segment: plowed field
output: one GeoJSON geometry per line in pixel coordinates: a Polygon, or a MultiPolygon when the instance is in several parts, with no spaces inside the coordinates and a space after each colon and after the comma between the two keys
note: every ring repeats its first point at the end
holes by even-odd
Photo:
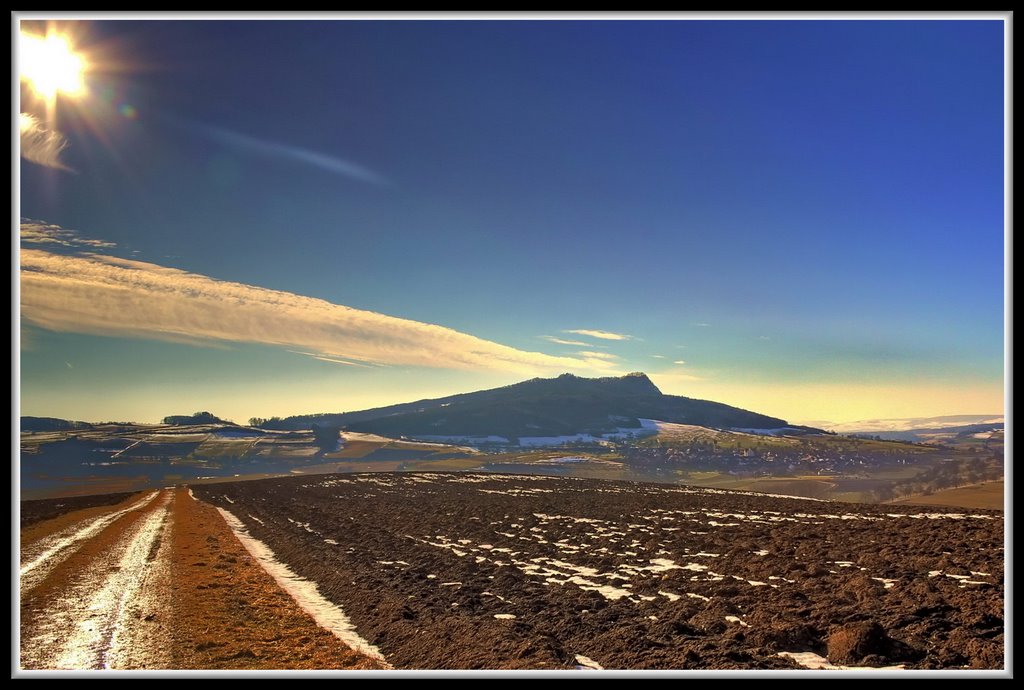
{"type": "Polygon", "coordinates": [[[274,479],[194,487],[197,496],[232,514],[296,574],[316,583],[321,594],[345,610],[360,635],[378,648],[395,668],[437,669],[601,667],[611,669],[798,669],[818,655],[845,667],[959,668],[992,669],[1004,667],[1003,513],[997,511],[861,505],[672,486],[553,477],[430,473],[343,475],[274,479]]]}

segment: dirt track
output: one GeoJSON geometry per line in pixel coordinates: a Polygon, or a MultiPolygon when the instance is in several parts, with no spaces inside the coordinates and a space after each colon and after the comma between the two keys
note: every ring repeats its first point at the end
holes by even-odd
{"type": "Polygon", "coordinates": [[[21,596],[21,667],[27,669],[320,669],[377,668],[377,663],[351,651],[304,613],[249,556],[213,508],[194,501],[184,489],[140,494],[112,506],[86,508],[40,522],[22,531],[21,596]]]}
{"type": "MultiPolygon", "coordinates": [[[[84,520],[31,544],[24,545],[21,571],[22,667],[28,668],[94,669],[136,667],[141,614],[162,607],[161,598],[151,598],[152,587],[147,586],[148,577],[159,573],[159,562],[155,557],[161,546],[160,538],[168,515],[170,492],[148,492],[139,499],[104,516],[84,520]]],[[[161,648],[147,650],[145,662],[157,667],[166,667],[161,648]]]]}
{"type": "Polygon", "coordinates": [[[1003,664],[1003,525],[1001,512],[837,504],[699,489],[577,479],[434,473],[413,475],[342,475],[256,481],[195,488],[196,494],[233,514],[297,573],[316,582],[327,598],[343,606],[363,636],[380,649],[396,668],[571,668],[592,663],[607,668],[653,669],[796,668],[781,652],[814,652],[840,664],[913,668],[1001,668],[1003,664]]]}

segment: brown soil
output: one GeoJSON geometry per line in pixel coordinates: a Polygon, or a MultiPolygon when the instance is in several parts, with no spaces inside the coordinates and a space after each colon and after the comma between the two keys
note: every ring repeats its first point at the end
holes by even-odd
{"type": "Polygon", "coordinates": [[[195,487],[196,495],[232,513],[296,573],[317,583],[323,595],[346,610],[361,635],[379,648],[396,668],[472,669],[477,668],[573,668],[579,654],[614,669],[750,669],[795,668],[780,652],[832,653],[868,666],[903,664],[908,668],[1001,668],[1004,650],[1003,525],[1002,512],[828,503],[649,484],[565,478],[431,473],[301,477],[195,487]],[[616,588],[618,597],[607,598],[591,584],[616,588]],[[969,514],[966,519],[924,517],[947,512],[969,514]],[[660,558],[677,566],[658,570],[660,558]]]}
{"type": "Polygon", "coordinates": [[[892,653],[891,649],[893,642],[878,623],[874,621],[849,624],[838,629],[830,635],[827,642],[828,660],[834,664],[856,664],[864,662],[870,655],[877,655],[885,659],[892,653]]]}
{"type": "Polygon", "coordinates": [[[27,500],[20,502],[20,525],[24,535],[25,528],[41,522],[54,519],[72,512],[93,508],[99,508],[95,512],[96,517],[104,512],[104,508],[118,504],[127,505],[134,497],[138,496],[138,492],[128,492],[63,498],[59,499],[27,500]]]}
{"type": "Polygon", "coordinates": [[[1002,510],[1004,506],[1004,480],[997,480],[935,492],[929,496],[921,495],[903,498],[892,502],[894,504],[933,505],[937,506],[954,507],[980,508],[1002,510]]]}
{"type": "Polygon", "coordinates": [[[174,645],[172,668],[189,669],[372,669],[380,667],[374,661],[349,649],[331,633],[316,625],[249,555],[213,507],[193,500],[185,490],[177,490],[173,504],[171,617],[162,624],[169,628],[174,645]]]}

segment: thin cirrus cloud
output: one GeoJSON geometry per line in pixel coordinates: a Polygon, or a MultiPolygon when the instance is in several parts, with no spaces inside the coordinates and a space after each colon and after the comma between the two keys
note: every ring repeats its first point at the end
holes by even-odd
{"type": "Polygon", "coordinates": [[[107,249],[116,247],[116,243],[84,237],[74,231],[33,219],[21,218],[21,226],[20,239],[23,244],[61,246],[71,248],[82,248],[107,249]]]}
{"type": "Polygon", "coordinates": [[[20,147],[21,157],[33,163],[43,166],[68,171],[72,170],[61,159],[61,154],[67,146],[67,141],[60,133],[54,130],[44,128],[35,117],[27,113],[19,113],[20,147]]]}
{"type": "Polygon", "coordinates": [[[604,355],[556,356],[516,349],[441,326],[393,317],[291,293],[220,280],[154,264],[97,254],[62,255],[41,249],[23,248],[21,254],[21,314],[25,322],[47,330],[175,341],[195,345],[241,342],[278,346],[337,363],[365,363],[470,370],[508,371],[523,374],[547,374],[559,371],[586,371],[608,373],[615,367],[604,355]]]}
{"type": "Polygon", "coordinates": [[[562,339],[557,337],[548,335],[540,336],[540,337],[553,343],[561,345],[574,346],[586,346],[586,343],[581,341],[571,340],[562,339]]]}
{"type": "Polygon", "coordinates": [[[196,124],[197,129],[210,138],[222,144],[239,150],[264,156],[297,162],[360,181],[382,186],[390,183],[385,178],[362,166],[330,155],[282,143],[261,139],[218,127],[202,124],[196,124]]]}
{"type": "Polygon", "coordinates": [[[317,353],[292,350],[288,350],[289,352],[306,356],[311,357],[316,360],[333,363],[366,368],[371,368],[371,365],[359,362],[356,362],[338,358],[325,356],[317,353]]]}
{"type": "Polygon", "coordinates": [[[590,351],[580,351],[575,353],[587,359],[594,359],[603,360],[609,362],[613,362],[619,359],[619,356],[609,353],[590,351]]]}
{"type": "Polygon", "coordinates": [[[572,330],[566,330],[562,332],[575,334],[603,340],[613,340],[617,341],[626,340],[631,340],[633,336],[600,330],[588,329],[576,329],[572,330]]]}

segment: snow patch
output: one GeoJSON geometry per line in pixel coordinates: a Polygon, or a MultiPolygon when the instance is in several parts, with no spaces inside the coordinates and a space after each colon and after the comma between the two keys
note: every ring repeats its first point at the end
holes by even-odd
{"type": "Polygon", "coordinates": [[[30,550],[36,553],[28,562],[21,566],[19,571],[22,591],[26,591],[34,584],[25,579],[27,575],[42,565],[51,561],[59,554],[63,554],[58,562],[75,552],[80,544],[96,535],[113,522],[127,513],[145,508],[156,498],[158,492],[154,491],[124,509],[102,516],[87,524],[78,523],[50,537],[31,545],[30,550]]]}
{"type": "Polygon", "coordinates": [[[777,656],[789,658],[798,664],[806,668],[818,670],[849,670],[853,669],[874,670],[886,671],[887,670],[903,670],[905,667],[901,665],[881,667],[849,666],[833,665],[825,658],[812,652],[779,652],[777,656]]]}
{"type": "Polygon", "coordinates": [[[507,438],[495,435],[481,436],[468,436],[425,435],[416,435],[416,439],[446,443],[459,443],[471,445],[498,444],[508,444],[511,442],[507,438]]]}
{"type": "Polygon", "coordinates": [[[322,596],[316,584],[297,575],[286,565],[277,560],[275,554],[267,545],[251,536],[243,523],[231,513],[218,507],[218,511],[246,549],[274,579],[318,624],[331,632],[350,648],[380,661],[390,668],[379,649],[360,636],[342,609],[322,596]]]}
{"type": "Polygon", "coordinates": [[[575,659],[578,664],[576,668],[578,670],[603,670],[602,666],[593,660],[583,655],[575,655],[575,659]]]}
{"type": "Polygon", "coordinates": [[[805,431],[791,427],[781,427],[768,429],[756,428],[730,428],[730,430],[753,435],[774,436],[783,436],[795,433],[800,433],[805,431]]]}
{"type": "Polygon", "coordinates": [[[88,617],[78,625],[77,631],[66,640],[63,653],[55,667],[61,669],[83,669],[98,668],[109,669],[115,664],[120,665],[118,657],[121,652],[118,633],[125,627],[123,622],[129,602],[135,599],[144,582],[149,555],[155,542],[163,531],[170,501],[171,494],[165,492],[157,509],[147,516],[136,529],[115,568],[112,568],[103,586],[91,599],[87,607],[88,617]]]}

